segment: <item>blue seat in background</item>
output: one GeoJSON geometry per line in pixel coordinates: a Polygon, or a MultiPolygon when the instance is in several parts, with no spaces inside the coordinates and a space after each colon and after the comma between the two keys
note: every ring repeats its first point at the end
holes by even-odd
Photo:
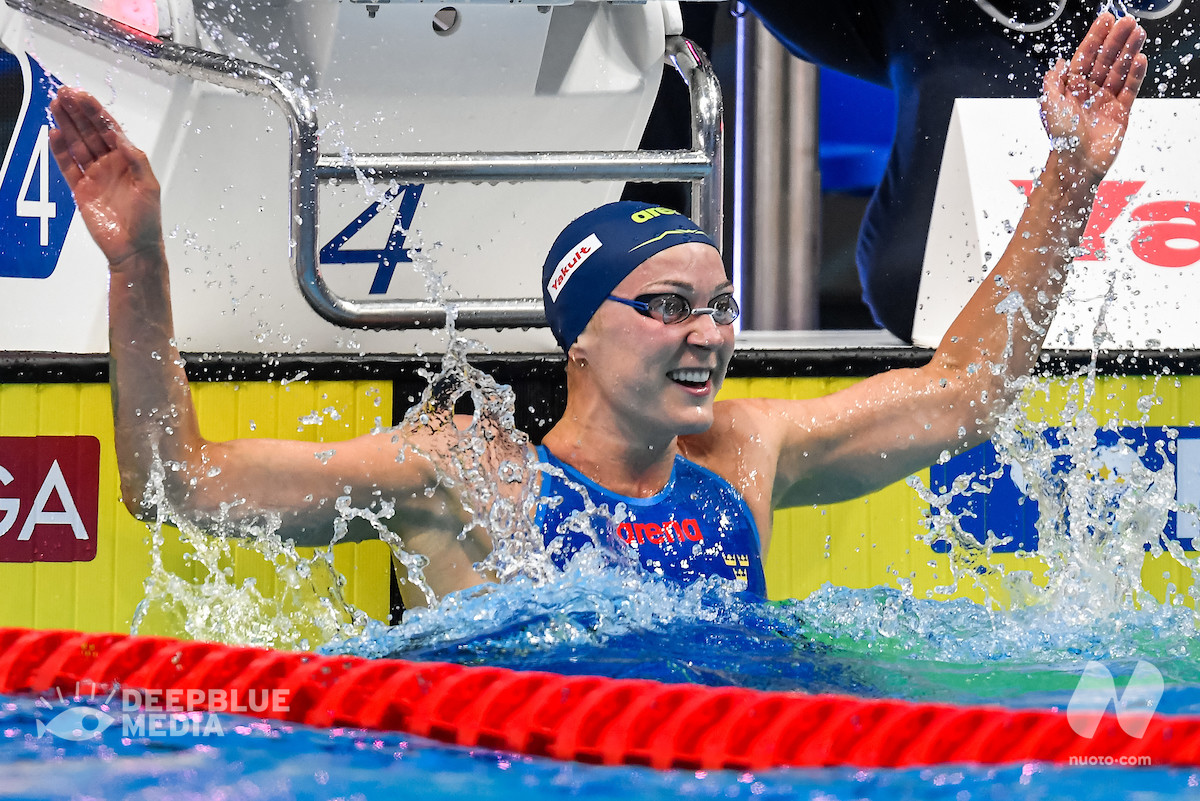
{"type": "Polygon", "coordinates": [[[820,71],[819,158],[823,192],[871,193],[882,178],[889,156],[895,129],[896,103],[892,90],[823,67],[820,71]]]}

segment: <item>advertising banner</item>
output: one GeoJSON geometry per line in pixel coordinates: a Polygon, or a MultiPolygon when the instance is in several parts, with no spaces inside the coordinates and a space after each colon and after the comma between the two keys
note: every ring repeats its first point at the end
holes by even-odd
{"type": "MultiPolygon", "coordinates": [[[[1073,264],[1067,287],[1047,343],[1054,349],[1175,349],[1196,347],[1200,338],[1193,312],[1200,302],[1200,167],[1194,157],[1200,135],[1200,100],[1142,98],[1135,106],[1127,139],[1116,162],[1101,187],[1073,264]]],[[[916,344],[934,348],[953,319],[1006,249],[1034,182],[1046,160],[1049,144],[1039,118],[1037,101],[1028,99],[961,99],[956,102],[944,156],[930,228],[913,336],[916,344]]]]}
{"type": "Polygon", "coordinates": [[[100,446],[98,438],[89,436],[40,436],[36,437],[0,437],[0,562],[86,562],[95,559],[97,551],[100,446]]]}

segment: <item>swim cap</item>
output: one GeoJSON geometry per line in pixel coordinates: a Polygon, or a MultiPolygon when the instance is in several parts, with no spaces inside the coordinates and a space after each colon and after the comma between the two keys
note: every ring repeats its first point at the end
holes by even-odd
{"type": "Polygon", "coordinates": [[[624,278],[643,262],[659,252],[675,245],[698,241],[716,248],[709,236],[691,219],[671,209],[637,201],[621,201],[607,204],[584,214],[568,225],[560,234],[551,248],[542,271],[544,305],[548,323],[559,345],[567,352],[605,299],[624,278]]]}

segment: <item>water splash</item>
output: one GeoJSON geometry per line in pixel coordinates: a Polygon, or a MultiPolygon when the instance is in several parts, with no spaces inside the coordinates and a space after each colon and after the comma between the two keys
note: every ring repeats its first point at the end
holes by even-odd
{"type": "MultiPolygon", "coordinates": [[[[158,463],[144,497],[159,515],[150,533],[152,571],[145,584],[146,594],[136,613],[133,628],[228,642],[304,648],[359,632],[367,617],[343,598],[344,578],[334,569],[331,550],[321,548],[311,559],[299,555],[292,543],[279,539],[279,516],[265,515],[246,523],[245,498],[232,503],[219,514],[205,519],[174,513],[162,484],[167,472],[184,466],[158,463]],[[230,566],[241,550],[257,551],[275,577],[276,590],[260,588],[254,578],[236,583],[230,566]],[[180,542],[196,578],[175,575],[164,566],[163,551],[175,547],[163,530],[167,521],[180,525],[180,542]]],[[[515,422],[515,393],[469,363],[468,355],[483,349],[482,344],[456,333],[456,308],[434,258],[439,243],[427,247],[419,230],[408,238],[412,267],[424,280],[429,299],[447,309],[446,333],[449,344],[438,371],[421,371],[427,382],[421,396],[391,433],[399,462],[412,457],[427,460],[436,475],[426,494],[444,490],[456,498],[464,513],[458,540],[482,536],[486,541],[485,555],[474,569],[486,579],[505,581],[521,575],[541,584],[558,574],[543,549],[541,534],[533,525],[541,466],[515,422]],[[456,416],[456,408],[465,406],[470,417],[456,416]]],[[[429,558],[413,550],[387,523],[395,516],[395,501],[381,498],[367,508],[355,508],[348,493],[334,503],[337,514],[329,533],[330,546],[347,537],[350,522],[363,519],[390,548],[408,581],[430,606],[438,600],[425,575],[429,558]]],[[[336,407],[326,407],[299,418],[300,427],[339,419],[336,407]]],[[[383,205],[394,201],[394,184],[381,193],[365,175],[359,175],[365,191],[383,205]]],[[[315,456],[325,464],[337,453],[335,444],[315,456]]],[[[375,433],[387,436],[379,423],[375,433]]]]}
{"type": "Polygon", "coordinates": [[[451,323],[451,345],[437,373],[421,371],[428,382],[418,402],[411,407],[396,430],[399,437],[430,444],[421,446],[407,445],[405,449],[424,457],[435,467],[438,484],[457,494],[467,518],[459,535],[461,541],[474,529],[490,535],[491,551],[476,567],[477,571],[503,581],[522,574],[543,583],[557,572],[544,553],[541,534],[533,522],[538,500],[540,464],[525,435],[515,424],[515,392],[468,362],[466,353],[475,343],[454,335],[451,323]],[[464,400],[471,405],[471,420],[455,419],[455,407],[464,400]]]}
{"type": "Polygon", "coordinates": [[[975,703],[997,702],[1015,706],[1065,705],[1078,679],[1078,671],[1089,658],[1118,666],[1145,658],[1160,667],[1176,693],[1195,695],[1200,669],[1190,655],[1197,652],[1197,637],[1187,609],[1169,605],[1072,621],[1043,606],[997,611],[966,600],[938,601],[914,598],[908,591],[891,588],[856,589],[824,585],[805,599],[768,604],[749,601],[720,579],[706,579],[686,587],[607,560],[603,552],[585,548],[568,564],[561,581],[541,586],[526,578],[452,594],[436,609],[414,611],[397,628],[370,622],[361,635],[324,646],[325,653],[497,666],[515,669],[730,686],[975,703]]]}
{"type": "Polygon", "coordinates": [[[802,687],[846,691],[867,686],[854,678],[861,671],[844,666],[817,674],[817,659],[823,650],[801,635],[789,611],[748,599],[730,582],[711,577],[684,585],[651,574],[634,565],[616,563],[606,550],[585,547],[572,558],[556,581],[541,584],[527,577],[451,594],[435,609],[412,610],[401,627],[371,623],[360,636],[325,646],[323,652],[503,666],[518,669],[782,689],[802,687]]]}
{"type": "Polygon", "coordinates": [[[156,457],[144,498],[157,512],[150,526],[150,571],[144,583],[144,596],[133,614],[131,633],[166,634],[204,640],[288,649],[308,649],[334,638],[354,636],[366,626],[367,616],[347,602],[343,595],[345,579],[334,567],[330,548],[318,549],[311,558],[300,555],[292,541],[279,538],[279,516],[269,516],[254,524],[232,518],[232,508],[223,509],[223,519],[206,520],[203,526],[185,516],[174,514],[165,491],[166,471],[177,467],[156,457]],[[267,575],[273,574],[273,587],[262,588],[254,576],[236,582],[233,566],[245,557],[238,551],[244,548],[255,552],[264,562],[267,575]],[[163,551],[177,547],[168,541],[168,524],[178,525],[178,544],[187,549],[182,558],[192,569],[193,577],[180,575],[165,567],[163,551]]]}
{"type": "MultiPolygon", "coordinates": [[[[1149,413],[1161,400],[1153,393],[1136,400],[1138,419],[1126,422],[1098,418],[1096,360],[1068,379],[1066,396],[1058,416],[1039,421],[1028,417],[1025,406],[1053,399],[1059,384],[1047,379],[1028,383],[1022,404],[1015,404],[1002,416],[993,439],[1001,469],[987,473],[959,476],[941,492],[927,487],[917,478],[908,480],[928,506],[926,543],[950,543],[952,582],[937,592],[955,593],[965,580],[983,590],[987,606],[1011,608],[1038,606],[1051,610],[1063,620],[1081,621],[1159,606],[1161,602],[1142,586],[1142,561],[1167,553],[1185,567],[1194,563],[1178,542],[1165,536],[1170,516],[1187,509],[1176,501],[1175,466],[1176,430],[1149,425],[1149,413]],[[993,558],[997,548],[1012,542],[1012,532],[989,531],[985,543],[964,531],[962,516],[950,511],[952,503],[990,490],[1006,469],[1029,503],[1037,504],[1037,553],[1016,553],[1015,560],[1028,560],[1029,570],[1006,568],[993,558]]],[[[1173,589],[1165,605],[1195,605],[1197,586],[1173,589]]]]}

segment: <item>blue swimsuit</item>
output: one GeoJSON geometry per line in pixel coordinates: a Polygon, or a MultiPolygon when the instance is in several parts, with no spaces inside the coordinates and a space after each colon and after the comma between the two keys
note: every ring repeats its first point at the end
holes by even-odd
{"type": "Polygon", "coordinates": [[[746,582],[748,592],[765,598],[766,592],[759,537],[753,517],[744,499],[726,479],[678,455],[664,490],[649,498],[624,497],[605,489],[554,456],[545,447],[537,447],[539,459],[563,472],[564,476],[544,472],[537,521],[555,563],[561,567],[585,545],[600,544],[618,553],[631,554],[649,571],[686,582],[710,575],[746,582]]]}

